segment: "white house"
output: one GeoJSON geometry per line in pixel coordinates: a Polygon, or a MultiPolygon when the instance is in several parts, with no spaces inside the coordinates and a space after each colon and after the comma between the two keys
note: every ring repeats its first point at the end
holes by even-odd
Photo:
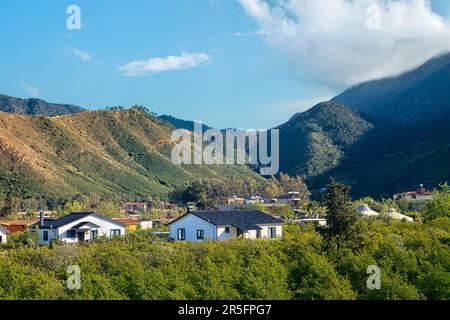
{"type": "Polygon", "coordinates": [[[40,218],[39,235],[40,243],[45,244],[49,244],[52,240],[57,239],[67,243],[72,243],[88,241],[104,236],[110,238],[110,237],[121,236],[125,235],[125,224],[120,222],[98,214],[94,212],[76,212],[55,220],[44,219],[42,213],[40,218]]]}
{"type": "Polygon", "coordinates": [[[9,232],[9,230],[5,227],[2,225],[0,225],[0,244],[3,244],[7,242],[7,235],[9,232]]]}
{"type": "Polygon", "coordinates": [[[391,218],[391,219],[405,221],[410,222],[414,222],[414,220],[413,218],[402,214],[398,212],[395,209],[391,208],[393,209],[389,209],[387,213],[387,216],[391,218]]]}
{"type": "Polygon", "coordinates": [[[195,242],[209,240],[221,241],[241,237],[247,239],[270,238],[274,239],[282,237],[282,231],[283,221],[266,214],[259,211],[229,211],[227,212],[191,212],[178,219],[173,221],[169,224],[170,230],[170,238],[177,241],[188,241],[195,242]]]}
{"type": "Polygon", "coordinates": [[[361,204],[363,205],[358,206],[357,211],[361,216],[370,217],[378,217],[380,214],[377,212],[373,210],[366,204],[361,204]]]}

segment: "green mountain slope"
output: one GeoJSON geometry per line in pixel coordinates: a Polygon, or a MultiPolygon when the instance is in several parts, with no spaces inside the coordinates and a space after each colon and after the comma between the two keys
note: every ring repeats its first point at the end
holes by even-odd
{"type": "Polygon", "coordinates": [[[331,102],[326,102],[320,104],[305,112],[296,115],[285,124],[279,127],[280,133],[280,164],[283,172],[300,175],[308,179],[312,178],[336,167],[342,162],[345,154],[345,150],[355,143],[360,137],[373,128],[372,124],[364,120],[357,114],[339,103],[331,102]]]}
{"type": "Polygon", "coordinates": [[[232,179],[250,179],[254,181],[263,181],[261,177],[247,168],[239,166],[179,166],[172,164],[170,157],[173,144],[170,139],[173,128],[138,108],[128,110],[116,111],[87,111],[72,115],[50,118],[41,116],[33,117],[0,113],[0,192],[24,196],[71,196],[77,193],[85,194],[96,193],[103,195],[153,195],[164,196],[175,187],[179,186],[189,181],[216,177],[232,179]]]}

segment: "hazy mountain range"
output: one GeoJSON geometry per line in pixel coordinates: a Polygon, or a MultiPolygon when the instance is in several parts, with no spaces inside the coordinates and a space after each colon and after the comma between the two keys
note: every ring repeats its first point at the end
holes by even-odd
{"type": "MultiPolygon", "coordinates": [[[[431,60],[416,69],[398,76],[364,83],[351,88],[329,101],[321,103],[305,112],[294,115],[287,123],[280,125],[280,157],[281,171],[303,176],[312,191],[322,188],[331,176],[351,185],[355,196],[389,196],[394,192],[413,189],[422,183],[431,188],[450,179],[450,55],[444,55],[431,60]]],[[[244,168],[203,169],[183,168],[171,165],[168,155],[170,145],[160,142],[169,140],[171,127],[193,130],[193,122],[167,116],[153,117],[141,111],[85,111],[77,106],[47,103],[38,99],[21,99],[0,95],[0,111],[25,115],[67,116],[53,118],[0,115],[0,148],[1,174],[0,187],[7,188],[13,186],[18,188],[30,179],[46,188],[57,186],[68,192],[75,186],[86,188],[90,191],[113,192],[165,193],[182,181],[223,173],[229,175],[238,174],[255,179],[255,175],[244,168]]],[[[211,128],[204,124],[203,130],[211,128]]]]}

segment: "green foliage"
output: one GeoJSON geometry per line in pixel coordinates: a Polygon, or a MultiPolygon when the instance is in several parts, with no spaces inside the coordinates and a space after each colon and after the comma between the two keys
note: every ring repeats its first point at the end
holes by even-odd
{"type": "Polygon", "coordinates": [[[365,300],[406,299],[450,299],[450,218],[443,217],[421,223],[407,223],[377,220],[358,220],[353,227],[359,232],[358,244],[340,249],[327,245],[328,240],[311,225],[302,228],[296,225],[284,225],[284,238],[276,241],[266,240],[234,240],[225,242],[185,243],[170,243],[155,237],[147,230],[140,230],[121,239],[99,239],[93,243],[75,245],[54,244],[50,247],[31,247],[27,245],[0,249],[0,299],[137,299],[261,299],[344,300],[361,299],[365,300]],[[81,290],[68,290],[65,285],[68,265],[78,265],[81,271],[81,290]],[[381,290],[370,290],[367,286],[367,268],[374,265],[381,269],[381,290]]]}
{"type": "Polygon", "coordinates": [[[269,179],[231,179],[217,178],[197,180],[186,184],[174,190],[170,195],[170,199],[175,202],[185,204],[190,202],[202,205],[213,205],[217,203],[220,197],[235,195],[247,197],[252,196],[259,195],[270,199],[284,192],[299,192],[299,198],[306,202],[309,198],[309,193],[306,185],[300,177],[292,177],[282,173],[269,179]]]}
{"type": "Polygon", "coordinates": [[[357,215],[349,195],[350,191],[349,187],[343,184],[339,183],[332,179],[330,183],[327,186],[327,193],[324,195],[323,204],[327,209],[326,217],[327,221],[328,233],[332,240],[334,240],[338,246],[342,245],[349,241],[353,240],[354,233],[353,226],[357,220],[357,215]]]}
{"type": "Polygon", "coordinates": [[[120,217],[122,213],[121,212],[121,207],[119,204],[112,201],[100,201],[97,205],[95,209],[97,213],[110,217],[120,217]]]}
{"type": "Polygon", "coordinates": [[[67,201],[61,208],[61,206],[56,208],[56,211],[59,216],[64,216],[74,212],[81,212],[85,210],[86,208],[84,204],[82,204],[75,200],[71,201],[67,201]]]}
{"type": "Polygon", "coordinates": [[[433,196],[434,196],[433,200],[428,203],[425,210],[425,218],[429,220],[435,219],[441,217],[450,217],[450,186],[446,183],[441,185],[440,185],[439,189],[434,191],[433,196]]]}
{"type": "Polygon", "coordinates": [[[275,205],[273,206],[272,215],[286,219],[293,219],[295,216],[295,212],[291,205],[275,205]]]}

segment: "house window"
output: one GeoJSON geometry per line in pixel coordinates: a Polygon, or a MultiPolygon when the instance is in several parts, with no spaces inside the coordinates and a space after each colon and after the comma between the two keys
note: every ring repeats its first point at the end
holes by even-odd
{"type": "Polygon", "coordinates": [[[261,238],[262,237],[261,232],[261,230],[257,230],[256,233],[257,238],[261,238]]]}
{"type": "Polygon", "coordinates": [[[177,232],[177,239],[180,241],[184,241],[186,238],[186,230],[184,229],[178,229],[177,232]]]}
{"type": "Polygon", "coordinates": [[[228,234],[230,233],[230,227],[225,227],[225,233],[228,234]]]}
{"type": "Polygon", "coordinates": [[[269,238],[276,238],[276,228],[274,227],[270,227],[269,229],[268,227],[269,238]]]}
{"type": "Polygon", "coordinates": [[[76,231],[74,230],[67,230],[67,237],[70,238],[75,238],[76,234],[76,231]]]}
{"type": "Polygon", "coordinates": [[[110,230],[110,235],[111,237],[120,236],[121,234],[121,230],[119,229],[114,229],[110,230]]]}
{"type": "Polygon", "coordinates": [[[48,241],[48,231],[43,231],[43,241],[48,241]]]}
{"type": "Polygon", "coordinates": [[[90,235],[91,240],[94,240],[98,238],[98,230],[91,230],[90,235]]]}
{"type": "Polygon", "coordinates": [[[204,230],[197,230],[197,239],[200,240],[204,240],[204,230]]]}

